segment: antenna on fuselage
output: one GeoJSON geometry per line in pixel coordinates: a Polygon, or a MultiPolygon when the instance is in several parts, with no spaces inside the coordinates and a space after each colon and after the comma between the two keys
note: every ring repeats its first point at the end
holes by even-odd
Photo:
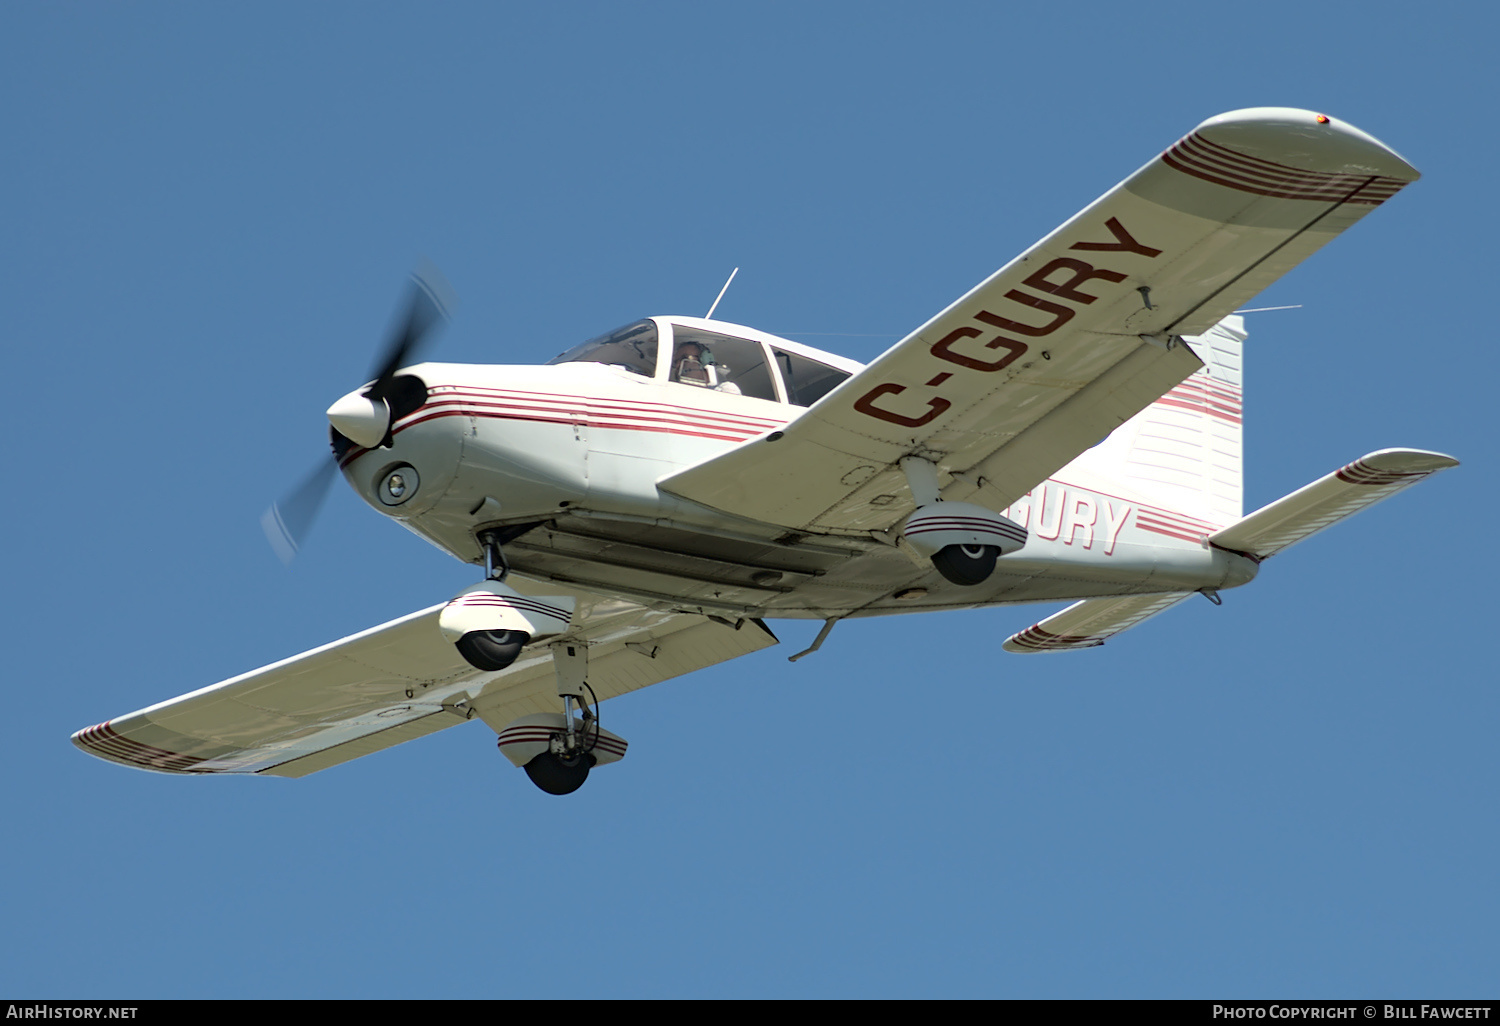
{"type": "Polygon", "coordinates": [[[733,279],[737,274],[739,269],[737,266],[731,273],[705,316],[705,319],[711,319],[714,312],[733,279]]]}

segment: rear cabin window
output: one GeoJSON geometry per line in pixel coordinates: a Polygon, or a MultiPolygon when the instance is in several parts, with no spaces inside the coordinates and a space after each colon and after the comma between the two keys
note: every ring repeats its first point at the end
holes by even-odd
{"type": "Polygon", "coordinates": [[[642,320],[588,340],[549,361],[549,365],[571,362],[594,362],[618,367],[649,378],[655,376],[658,347],[658,331],[652,320],[642,320]]]}
{"type": "Polygon", "coordinates": [[[809,407],[852,375],[848,372],[836,369],[799,355],[773,348],[790,404],[809,407]]]}
{"type": "Polygon", "coordinates": [[[760,343],[699,329],[674,325],[673,334],[674,349],[668,379],[683,384],[772,401],[778,400],[771,374],[766,362],[764,348],[760,343]]]}

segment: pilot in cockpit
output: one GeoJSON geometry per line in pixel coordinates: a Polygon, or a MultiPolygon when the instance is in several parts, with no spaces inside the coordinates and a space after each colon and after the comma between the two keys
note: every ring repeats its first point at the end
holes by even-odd
{"type": "Polygon", "coordinates": [[[720,368],[708,347],[696,341],[682,341],[675,348],[671,367],[670,380],[677,382],[739,395],[739,387],[727,381],[721,381],[720,368]]]}
{"type": "Polygon", "coordinates": [[[674,351],[670,379],[672,381],[704,387],[709,387],[715,382],[709,368],[714,364],[712,353],[704,346],[694,341],[685,341],[677,344],[674,351]]]}

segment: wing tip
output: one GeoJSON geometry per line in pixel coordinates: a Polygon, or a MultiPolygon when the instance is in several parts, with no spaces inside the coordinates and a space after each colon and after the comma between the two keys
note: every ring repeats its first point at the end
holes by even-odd
{"type": "Polygon", "coordinates": [[[1314,172],[1341,174],[1373,174],[1406,185],[1420,178],[1420,172],[1388,145],[1347,122],[1308,110],[1285,107],[1253,107],[1227,112],[1208,119],[1194,131],[1248,156],[1314,172]]]}
{"type": "Polygon", "coordinates": [[[1013,635],[1002,644],[1003,650],[1015,654],[1033,654],[1051,652],[1070,651],[1103,646],[1105,642],[1103,638],[1096,636],[1055,634],[1044,629],[1038,624],[1013,635]]]}
{"type": "Polygon", "coordinates": [[[191,768],[204,759],[166,750],[137,741],[115,729],[111,720],[76,731],[71,737],[72,743],[85,752],[103,760],[154,772],[181,774],[202,773],[191,768]]]}

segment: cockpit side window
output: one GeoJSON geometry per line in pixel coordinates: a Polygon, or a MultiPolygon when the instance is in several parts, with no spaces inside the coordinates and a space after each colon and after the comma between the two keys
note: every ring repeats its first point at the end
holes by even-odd
{"type": "Polygon", "coordinates": [[[642,320],[589,340],[561,354],[548,362],[551,365],[573,362],[601,363],[619,367],[649,378],[655,376],[658,347],[658,332],[654,321],[642,320]]]}
{"type": "Polygon", "coordinates": [[[790,404],[809,407],[852,375],[848,372],[836,369],[799,355],[773,348],[790,404]]]}
{"type": "Polygon", "coordinates": [[[766,362],[765,351],[760,343],[695,328],[673,325],[674,345],[668,380],[727,393],[774,401],[778,400],[770,369],[766,362]]]}

